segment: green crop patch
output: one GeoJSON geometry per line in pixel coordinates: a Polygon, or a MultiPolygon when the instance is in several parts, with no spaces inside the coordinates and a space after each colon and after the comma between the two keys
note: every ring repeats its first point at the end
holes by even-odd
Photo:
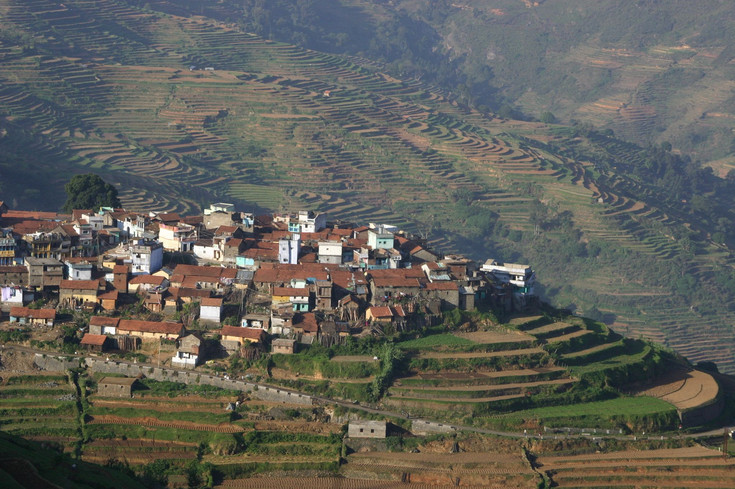
{"type": "Polygon", "coordinates": [[[441,349],[442,347],[469,346],[476,345],[476,342],[450,334],[437,334],[398,343],[397,346],[402,349],[414,349],[418,350],[425,349],[441,349]]]}

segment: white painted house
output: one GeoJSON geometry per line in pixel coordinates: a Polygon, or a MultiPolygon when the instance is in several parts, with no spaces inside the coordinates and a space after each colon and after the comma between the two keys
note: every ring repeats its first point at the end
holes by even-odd
{"type": "Polygon", "coordinates": [[[221,321],[221,317],[223,304],[223,298],[202,298],[200,305],[200,320],[209,321],[218,323],[221,321]]]}

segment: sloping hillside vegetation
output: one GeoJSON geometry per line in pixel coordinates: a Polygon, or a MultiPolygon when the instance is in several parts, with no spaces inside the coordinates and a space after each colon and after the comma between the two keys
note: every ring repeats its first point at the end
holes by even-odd
{"type": "Polygon", "coordinates": [[[733,138],[730,128],[735,109],[732,93],[733,12],[728,4],[716,0],[659,2],[654,0],[589,2],[582,0],[528,1],[514,0],[469,0],[455,3],[448,0],[401,0],[393,2],[301,0],[294,9],[293,2],[248,0],[243,2],[226,0],[212,5],[194,1],[188,11],[239,23],[245,29],[267,37],[333,53],[357,55],[381,61],[390,72],[419,77],[445,87],[461,99],[510,115],[514,113],[542,119],[552,115],[566,122],[577,120],[614,131],[617,135],[641,145],[669,141],[676,147],[714,165],[724,175],[735,166],[732,156],[733,138]]]}
{"type": "MultiPolygon", "coordinates": [[[[724,370],[734,369],[731,303],[735,303],[735,276],[727,243],[732,243],[732,184],[669,152],[667,145],[643,149],[582,125],[572,127],[511,120],[466,106],[447,90],[410,77],[403,79],[387,74],[379,64],[361,57],[340,57],[269,40],[244,30],[227,2],[103,0],[96,1],[0,0],[0,162],[3,198],[12,208],[59,209],[63,203],[63,186],[71,174],[95,172],[118,188],[120,199],[129,209],[194,212],[214,201],[230,201],[250,210],[312,208],[349,221],[390,223],[423,235],[440,251],[461,251],[480,261],[490,257],[533,264],[544,294],[553,303],[611,323],[618,332],[658,340],[695,360],[715,361],[724,370]]],[[[334,7],[336,13],[350,18],[355,12],[334,7]]]]}

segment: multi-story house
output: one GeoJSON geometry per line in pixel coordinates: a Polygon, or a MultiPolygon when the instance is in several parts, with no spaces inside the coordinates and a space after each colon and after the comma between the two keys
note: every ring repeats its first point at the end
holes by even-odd
{"type": "Polygon", "coordinates": [[[129,246],[131,269],[132,275],[149,274],[153,274],[162,268],[163,262],[163,244],[154,241],[144,240],[139,240],[138,242],[129,246]]]}
{"type": "Polygon", "coordinates": [[[11,229],[0,229],[0,266],[8,266],[16,264],[17,244],[16,238],[11,229]]]}
{"type": "Polygon", "coordinates": [[[163,249],[178,252],[186,252],[193,251],[193,247],[197,240],[197,231],[195,227],[191,225],[183,223],[179,223],[172,225],[161,223],[159,226],[159,240],[163,245],[163,249]]]}

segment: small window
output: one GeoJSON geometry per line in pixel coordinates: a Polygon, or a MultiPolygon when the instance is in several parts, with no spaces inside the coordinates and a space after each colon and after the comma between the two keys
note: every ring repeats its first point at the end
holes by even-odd
{"type": "Polygon", "coordinates": [[[373,430],[372,428],[370,431],[371,434],[375,432],[374,428],[373,430]]]}
{"type": "Polygon", "coordinates": [[[362,429],[361,427],[359,430],[360,433],[363,433],[364,431],[363,427],[362,429]]]}

